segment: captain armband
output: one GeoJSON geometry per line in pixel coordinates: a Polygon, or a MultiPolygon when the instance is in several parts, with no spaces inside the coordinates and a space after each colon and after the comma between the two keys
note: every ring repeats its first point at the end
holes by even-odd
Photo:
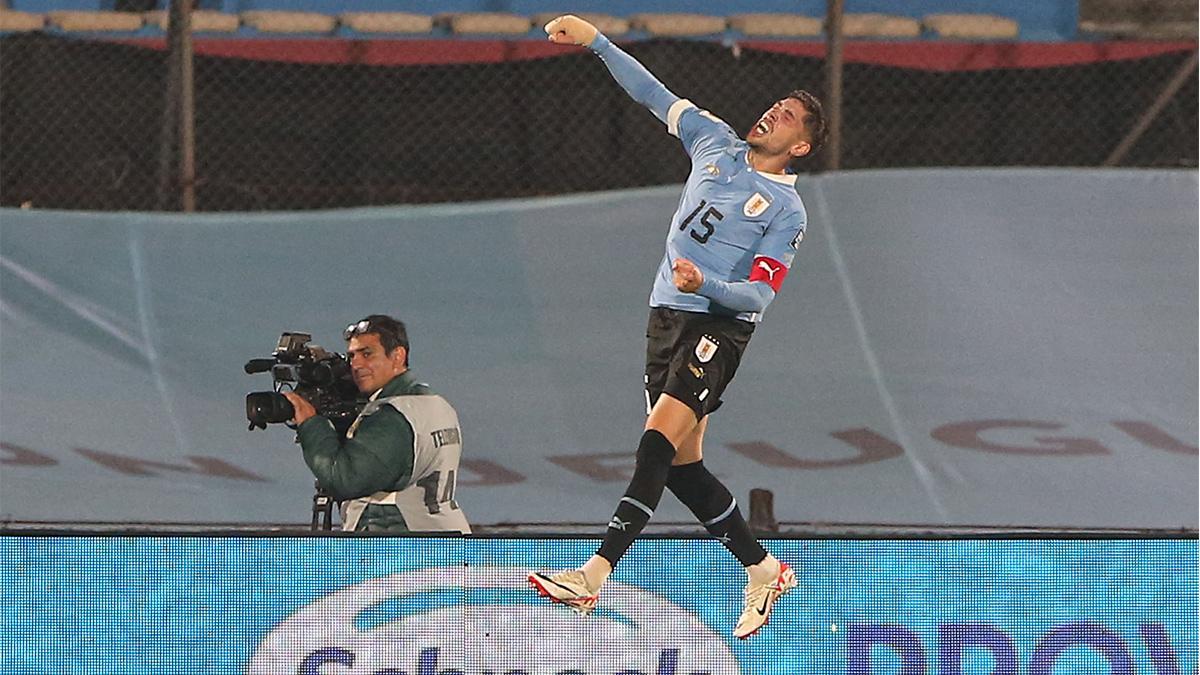
{"type": "Polygon", "coordinates": [[[767,283],[777,294],[789,270],[783,263],[766,256],[757,256],[754,260],[748,281],[759,281],[767,283]]]}

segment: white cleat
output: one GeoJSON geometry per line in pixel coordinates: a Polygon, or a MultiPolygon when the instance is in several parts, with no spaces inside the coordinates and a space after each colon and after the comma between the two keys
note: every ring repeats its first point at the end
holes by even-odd
{"type": "Polygon", "coordinates": [[[583,572],[579,570],[567,570],[549,575],[538,573],[530,573],[527,578],[531,586],[536,589],[540,596],[545,597],[555,603],[566,605],[579,615],[589,615],[595,607],[598,599],[598,592],[588,588],[583,572]]]}
{"type": "Polygon", "coordinates": [[[797,585],[794,571],[785,563],[781,562],[779,575],[773,582],[765,584],[748,583],[744,590],[745,602],[744,609],[732,634],[739,639],[746,639],[754,635],[767,623],[774,605],[779,598],[797,585]]]}

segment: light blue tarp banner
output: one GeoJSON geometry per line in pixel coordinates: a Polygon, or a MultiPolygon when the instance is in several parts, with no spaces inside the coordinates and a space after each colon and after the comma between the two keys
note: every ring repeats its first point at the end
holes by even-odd
{"type": "MultiPolygon", "coordinates": [[[[465,446],[457,500],[476,525],[510,522],[606,522],[629,473],[644,417],[642,374],[647,298],[678,189],[657,189],[507,202],[301,213],[174,215],[0,210],[0,520],[307,523],[312,480],[288,429],[246,432],[244,393],[269,388],[269,377],[242,374],[245,360],[269,355],[284,330],[308,331],[327,349],[343,350],[340,327],[373,311],[394,314],[409,322],[414,372],[448,397],[461,415],[465,446]]],[[[705,459],[739,497],[755,486],[773,490],[779,520],[857,523],[1155,527],[1197,526],[1197,175],[1195,171],[909,170],[800,177],[812,224],[781,293],[768,310],[706,436],[705,459]]],[[[691,522],[688,512],[668,498],[655,520],[691,522]]]]}
{"type": "Polygon", "coordinates": [[[876,674],[1181,675],[1195,672],[1197,653],[1196,540],[1061,541],[973,540],[912,541],[778,540],[765,545],[799,570],[799,587],[779,602],[769,624],[750,641],[738,641],[729,634],[740,612],[745,573],[716,541],[651,539],[637,542],[605,588],[595,615],[585,618],[544,602],[525,583],[526,570],[578,565],[598,544],[588,540],[244,538],[0,537],[0,580],[0,672],[113,675],[185,673],[319,673],[345,675],[691,675],[876,674]]]}

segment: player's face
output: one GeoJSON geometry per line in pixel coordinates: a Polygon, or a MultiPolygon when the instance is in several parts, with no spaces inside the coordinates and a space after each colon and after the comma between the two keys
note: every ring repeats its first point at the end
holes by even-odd
{"type": "Polygon", "coordinates": [[[392,379],[405,371],[406,351],[404,347],[397,346],[389,355],[384,349],[378,334],[367,333],[353,336],[350,340],[347,351],[354,381],[360,392],[369,394],[383,387],[392,379]]]}
{"type": "Polygon", "coordinates": [[[807,140],[807,131],[804,127],[803,120],[806,110],[799,100],[790,97],[778,101],[764,113],[746,135],[746,140],[749,145],[770,155],[787,154],[796,157],[805,156],[812,148],[807,140]]]}

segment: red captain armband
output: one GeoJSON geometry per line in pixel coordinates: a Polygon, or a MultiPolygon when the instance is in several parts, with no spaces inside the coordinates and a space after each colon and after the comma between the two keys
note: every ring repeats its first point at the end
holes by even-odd
{"type": "Polygon", "coordinates": [[[765,256],[757,256],[754,260],[749,278],[750,282],[757,281],[766,282],[777,294],[789,269],[781,262],[765,256]]]}

